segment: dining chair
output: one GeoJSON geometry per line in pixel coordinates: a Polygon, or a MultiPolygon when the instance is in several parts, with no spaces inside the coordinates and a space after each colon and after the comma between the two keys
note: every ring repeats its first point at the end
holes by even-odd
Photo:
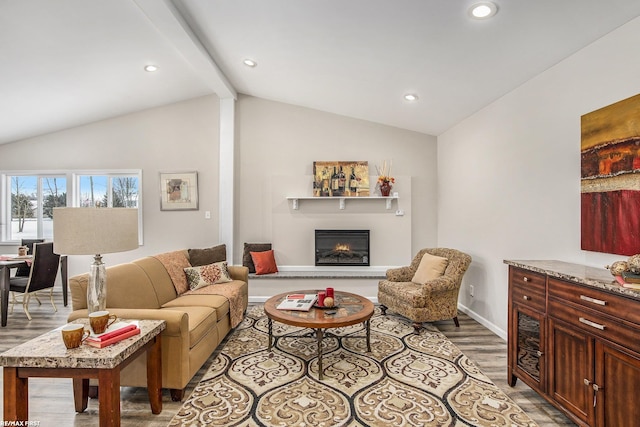
{"type": "MultiPolygon", "coordinates": [[[[36,243],[41,243],[45,241],[44,239],[21,239],[21,246],[25,246],[28,248],[27,255],[32,255],[35,242],[36,243]]],[[[31,269],[30,266],[21,266],[16,269],[15,277],[28,277],[31,269]]]]}
{"type": "Polygon", "coordinates": [[[27,277],[11,277],[9,289],[12,293],[12,301],[10,313],[13,313],[14,304],[18,301],[14,294],[19,293],[23,294],[22,300],[23,310],[30,321],[32,318],[28,310],[28,306],[31,295],[40,290],[49,289],[49,295],[54,311],[58,311],[53,298],[53,289],[58,270],[60,255],[53,253],[53,242],[47,242],[43,243],[34,243],[33,260],[29,276],[27,277]]]}

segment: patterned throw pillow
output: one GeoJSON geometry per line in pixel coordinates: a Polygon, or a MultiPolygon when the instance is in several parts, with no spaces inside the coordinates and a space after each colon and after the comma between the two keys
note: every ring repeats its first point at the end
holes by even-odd
{"type": "Polygon", "coordinates": [[[218,283],[224,283],[232,281],[227,268],[227,262],[220,262],[202,266],[185,268],[184,269],[189,287],[190,290],[194,290],[208,285],[212,285],[218,283]]]}

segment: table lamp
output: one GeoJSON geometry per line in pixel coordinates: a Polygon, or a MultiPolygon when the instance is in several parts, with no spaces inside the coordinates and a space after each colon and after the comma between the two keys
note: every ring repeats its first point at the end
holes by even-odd
{"type": "Polygon", "coordinates": [[[53,217],[54,252],[58,254],[75,255],[94,255],[94,260],[90,267],[87,289],[87,306],[89,313],[106,309],[106,270],[100,254],[122,252],[138,248],[138,210],[129,208],[53,208],[53,217]]]}

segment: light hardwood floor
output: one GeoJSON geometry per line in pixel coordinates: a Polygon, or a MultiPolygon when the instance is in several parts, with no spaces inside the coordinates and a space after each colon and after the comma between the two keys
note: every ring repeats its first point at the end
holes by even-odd
{"type": "MultiPolygon", "coordinates": [[[[520,381],[512,388],[508,386],[506,378],[506,342],[471,318],[461,313],[460,318],[461,327],[456,329],[452,321],[435,323],[439,329],[471,359],[478,364],[482,371],[515,401],[541,426],[570,426],[574,424],[520,381]]],[[[83,413],[74,413],[72,386],[69,379],[37,379],[29,379],[29,406],[30,420],[39,422],[39,427],[98,426],[98,409],[97,400],[90,400],[88,409],[83,413]]],[[[14,313],[9,315],[8,326],[0,329],[0,353],[8,349],[65,323],[70,307],[63,307],[61,292],[58,288],[54,296],[59,311],[55,314],[47,299],[40,298],[44,303],[39,307],[36,302],[32,302],[30,308],[33,320],[28,321],[21,308],[16,306],[14,313]]],[[[151,427],[166,426],[181,407],[181,403],[172,402],[167,391],[163,392],[163,412],[158,415],[151,414],[145,388],[122,388],[121,399],[122,426],[151,427]]],[[[208,363],[204,366],[187,387],[186,396],[190,393],[204,373],[208,363]]],[[[0,399],[0,414],[2,414],[2,403],[0,399]]]]}

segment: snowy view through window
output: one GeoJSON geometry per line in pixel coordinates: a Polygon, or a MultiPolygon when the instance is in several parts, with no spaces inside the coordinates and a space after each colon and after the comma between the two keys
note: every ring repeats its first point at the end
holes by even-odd
{"type": "Polygon", "coordinates": [[[3,240],[16,241],[23,239],[43,238],[51,240],[53,228],[52,217],[54,207],[74,206],[85,207],[138,207],[139,191],[139,176],[106,174],[104,175],[78,175],[73,178],[77,188],[74,194],[73,188],[65,175],[16,175],[7,177],[10,186],[11,202],[11,226],[7,237],[3,240]],[[77,200],[71,200],[67,201],[68,193],[77,195],[77,200]]]}

